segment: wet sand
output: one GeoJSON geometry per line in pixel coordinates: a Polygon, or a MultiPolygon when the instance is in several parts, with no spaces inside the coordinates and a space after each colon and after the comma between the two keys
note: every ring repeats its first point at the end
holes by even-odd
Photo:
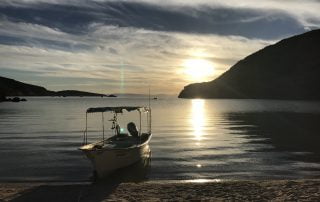
{"type": "Polygon", "coordinates": [[[164,181],[156,181],[132,183],[116,183],[112,182],[96,183],[82,183],[78,184],[70,183],[48,183],[44,184],[40,183],[0,183],[0,201],[94,201],[185,201],[231,201],[244,201],[271,201],[320,201],[320,180],[275,180],[273,181],[233,181],[211,182],[200,183],[192,182],[164,181]]]}

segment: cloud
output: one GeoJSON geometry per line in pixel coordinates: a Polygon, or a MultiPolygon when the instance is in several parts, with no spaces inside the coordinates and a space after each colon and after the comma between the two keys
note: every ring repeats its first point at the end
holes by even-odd
{"type": "Polygon", "coordinates": [[[233,0],[227,1],[205,0],[193,1],[189,0],[157,1],[140,0],[135,1],[73,0],[27,0],[0,1],[0,74],[44,86],[55,91],[70,88],[106,93],[115,92],[128,92],[144,93],[149,84],[156,93],[178,93],[185,84],[192,82],[184,75],[183,64],[186,59],[198,58],[207,60],[214,64],[215,72],[208,80],[214,79],[240,59],[284,37],[303,32],[307,29],[317,28],[320,24],[319,2],[308,0],[303,3],[299,1],[249,0],[242,2],[233,0]]]}
{"type": "Polygon", "coordinates": [[[114,54],[118,54],[118,51],[115,49],[111,47],[108,49],[110,53],[114,54]]]}
{"type": "Polygon", "coordinates": [[[38,46],[55,49],[70,50],[84,49],[88,49],[92,48],[88,44],[84,43],[82,39],[74,35],[63,32],[57,29],[52,28],[41,25],[22,22],[11,22],[7,20],[2,20],[0,23],[0,44],[13,45],[38,46]]]}
{"type": "MultiPolygon", "coordinates": [[[[166,32],[156,31],[134,28],[129,28],[100,25],[95,25],[94,31],[86,35],[79,40],[79,36],[67,34],[60,38],[61,43],[82,43],[93,48],[89,49],[57,49],[43,45],[25,46],[24,44],[16,45],[0,45],[0,71],[2,72],[1,68],[14,69],[11,73],[16,78],[23,78],[26,72],[39,72],[32,77],[32,81],[36,78],[50,89],[57,90],[61,90],[61,85],[53,85],[52,80],[56,80],[58,84],[62,78],[68,78],[68,86],[78,88],[82,87],[86,90],[99,91],[103,93],[124,91],[125,92],[138,92],[143,93],[149,84],[160,93],[177,93],[186,83],[190,82],[183,74],[183,63],[185,59],[197,57],[209,60],[213,62],[217,71],[211,79],[217,76],[228,68],[230,64],[235,63],[238,59],[272,42],[263,40],[251,40],[243,37],[231,36],[184,34],[177,32],[166,32]],[[103,85],[101,82],[94,82],[95,79],[101,81],[105,81],[103,85]],[[82,81],[86,81],[84,86],[80,85],[82,81]],[[15,70],[23,71],[25,73],[19,73],[15,70]],[[104,90],[100,87],[104,85],[104,90]]],[[[45,38],[46,32],[40,33],[44,30],[41,26],[37,26],[38,38],[45,38]]],[[[8,70],[6,70],[6,75],[10,75],[8,70]]],[[[58,36],[62,33],[53,33],[58,36]]]]}
{"type": "MultiPolygon", "coordinates": [[[[44,1],[23,1],[19,4],[16,0],[15,3],[3,3],[0,7],[0,11],[4,17],[13,21],[42,25],[53,29],[57,29],[70,34],[81,35],[89,33],[93,28],[88,25],[97,24],[111,25],[122,27],[130,27],[146,29],[158,31],[167,31],[189,33],[230,35],[238,35],[250,38],[257,38],[270,39],[279,38],[297,33],[303,32],[306,26],[316,26],[316,23],[311,23],[309,19],[319,19],[319,15],[314,12],[307,12],[299,7],[295,13],[290,10],[284,10],[284,6],[273,7],[263,1],[257,5],[266,5],[264,6],[256,6],[253,3],[235,7],[238,3],[231,4],[211,3],[204,1],[200,1],[203,3],[194,4],[186,2],[183,4],[179,1],[173,1],[173,3],[163,4],[153,2],[133,1],[135,2],[123,1],[94,1],[90,3],[84,3],[87,1],[81,1],[78,4],[74,1],[68,1],[64,3],[61,1],[55,1],[48,3],[44,1]]],[[[289,3],[288,9],[296,8],[297,4],[293,6],[289,3]]]]}

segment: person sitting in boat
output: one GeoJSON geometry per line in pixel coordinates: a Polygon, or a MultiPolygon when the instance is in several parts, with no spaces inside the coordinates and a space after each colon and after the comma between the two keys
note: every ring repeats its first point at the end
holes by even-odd
{"type": "Polygon", "coordinates": [[[134,137],[138,137],[139,135],[139,133],[135,124],[136,123],[131,122],[127,124],[127,128],[129,133],[130,133],[130,135],[134,137]]]}

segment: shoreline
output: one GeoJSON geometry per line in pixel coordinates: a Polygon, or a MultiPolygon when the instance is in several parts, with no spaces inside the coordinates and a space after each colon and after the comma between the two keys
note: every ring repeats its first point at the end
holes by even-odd
{"type": "Polygon", "coordinates": [[[320,199],[320,179],[304,179],[300,180],[231,180],[213,181],[197,182],[173,180],[163,181],[124,182],[111,182],[111,181],[92,183],[80,182],[82,183],[66,182],[38,183],[23,182],[23,183],[0,183],[0,201],[94,201],[131,201],[135,200],[142,201],[168,201],[173,200],[178,201],[203,200],[207,201],[212,200],[216,201],[233,200],[248,200],[271,201],[269,200],[282,201],[286,200],[293,201],[299,200],[316,201],[320,199]]]}

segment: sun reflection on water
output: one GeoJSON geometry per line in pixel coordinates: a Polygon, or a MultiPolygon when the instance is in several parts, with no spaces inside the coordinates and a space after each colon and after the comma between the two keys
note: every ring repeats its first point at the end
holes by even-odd
{"type": "Polygon", "coordinates": [[[196,140],[201,140],[203,135],[203,129],[205,121],[205,114],[204,109],[205,101],[201,99],[195,99],[193,100],[192,101],[192,108],[191,119],[190,119],[193,129],[193,133],[195,137],[196,140]]]}

